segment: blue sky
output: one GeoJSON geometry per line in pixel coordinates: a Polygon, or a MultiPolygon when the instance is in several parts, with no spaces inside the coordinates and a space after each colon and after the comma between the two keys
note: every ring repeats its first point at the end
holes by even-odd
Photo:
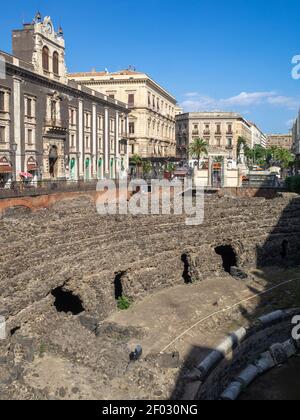
{"type": "Polygon", "coordinates": [[[10,30],[21,27],[22,22],[30,21],[38,9],[45,15],[51,15],[56,27],[61,24],[64,30],[67,47],[67,64],[69,72],[107,69],[114,71],[133,65],[139,70],[147,73],[170,91],[187,110],[229,110],[241,112],[247,118],[254,121],[266,132],[284,132],[288,130],[300,104],[300,82],[291,78],[292,56],[300,54],[300,2],[293,0],[232,0],[211,2],[199,0],[88,0],[84,1],[42,0],[15,0],[1,4],[0,27],[0,50],[11,52],[10,30]]]}

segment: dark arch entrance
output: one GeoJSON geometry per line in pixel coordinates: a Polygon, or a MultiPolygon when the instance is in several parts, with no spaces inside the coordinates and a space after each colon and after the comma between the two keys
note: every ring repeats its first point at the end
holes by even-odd
{"type": "Polygon", "coordinates": [[[127,273],[123,272],[119,272],[115,274],[114,285],[115,299],[118,300],[123,297],[123,287],[122,280],[124,276],[127,273]]]}
{"type": "Polygon", "coordinates": [[[224,271],[230,274],[231,272],[231,268],[233,267],[237,267],[238,263],[237,262],[237,257],[235,252],[232,246],[230,245],[223,245],[215,248],[215,252],[222,257],[224,271]]]}
{"type": "Polygon", "coordinates": [[[54,178],[56,177],[57,169],[58,153],[57,148],[54,144],[53,146],[51,146],[49,153],[49,172],[51,177],[54,178]]]}
{"type": "Polygon", "coordinates": [[[181,255],[181,260],[184,266],[184,270],[182,275],[183,281],[184,279],[185,284],[192,284],[192,279],[190,263],[190,259],[188,254],[185,253],[181,255]]]}
{"type": "Polygon", "coordinates": [[[85,311],[81,299],[70,291],[64,290],[64,288],[63,287],[59,287],[52,291],[52,296],[56,297],[55,298],[54,306],[58,312],[71,313],[74,315],[77,315],[85,311]]]}

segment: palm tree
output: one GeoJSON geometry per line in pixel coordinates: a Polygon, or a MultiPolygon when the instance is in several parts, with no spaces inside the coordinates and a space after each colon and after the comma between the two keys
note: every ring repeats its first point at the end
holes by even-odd
{"type": "Polygon", "coordinates": [[[139,173],[140,165],[141,167],[143,160],[142,162],[142,158],[139,155],[135,154],[134,154],[131,159],[131,163],[135,166],[136,170],[136,175],[140,174],[139,173]]]}
{"type": "Polygon", "coordinates": [[[189,147],[189,153],[192,157],[197,159],[198,161],[198,169],[200,169],[200,164],[201,156],[204,155],[208,155],[208,143],[204,140],[200,138],[198,138],[194,140],[189,147]]]}
{"type": "Polygon", "coordinates": [[[281,175],[283,176],[287,169],[289,169],[295,160],[295,156],[288,150],[280,147],[276,150],[274,157],[276,162],[281,168],[281,175]]]}
{"type": "Polygon", "coordinates": [[[149,174],[152,170],[152,166],[151,162],[147,160],[148,161],[143,161],[142,166],[143,174],[144,176],[149,175],[149,174]]]}

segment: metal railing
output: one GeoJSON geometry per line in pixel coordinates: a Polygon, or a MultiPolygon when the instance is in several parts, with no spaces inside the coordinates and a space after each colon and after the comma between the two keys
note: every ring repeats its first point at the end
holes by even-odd
{"type": "Polygon", "coordinates": [[[52,180],[47,181],[27,182],[12,182],[9,188],[0,186],[0,199],[7,198],[11,198],[31,196],[48,195],[48,194],[68,192],[81,192],[96,191],[97,180],[86,181],[82,180],[78,181],[52,180]]]}

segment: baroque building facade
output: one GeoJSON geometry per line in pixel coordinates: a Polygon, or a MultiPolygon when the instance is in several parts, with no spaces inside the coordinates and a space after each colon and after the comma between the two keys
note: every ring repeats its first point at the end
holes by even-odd
{"type": "Polygon", "coordinates": [[[180,110],[177,106],[177,100],[157,83],[144,73],[140,73],[130,68],[131,69],[120,71],[115,73],[103,72],[77,73],[68,75],[69,79],[102,93],[107,96],[127,103],[131,112],[129,118],[129,152],[131,157],[136,154],[143,158],[155,161],[163,160],[176,157],[175,116],[180,110]]]}
{"type": "Polygon", "coordinates": [[[189,147],[194,140],[198,138],[205,140],[208,145],[209,157],[225,157],[228,161],[230,165],[237,165],[237,146],[239,137],[243,137],[249,146],[252,147],[252,133],[251,124],[240,115],[232,112],[206,112],[194,113],[192,112],[180,114],[176,116],[176,130],[177,152],[177,157],[183,160],[187,160],[190,158],[189,153],[189,147]]]}
{"type": "Polygon", "coordinates": [[[13,180],[20,180],[24,175],[28,174],[36,180],[88,180],[125,176],[128,168],[128,118],[129,110],[126,104],[69,80],[66,76],[65,53],[65,45],[61,28],[56,32],[50,17],[43,18],[38,14],[32,23],[23,25],[23,29],[13,31],[13,55],[0,51],[0,58],[5,71],[0,76],[0,176],[1,186],[6,185],[13,180]]]}

